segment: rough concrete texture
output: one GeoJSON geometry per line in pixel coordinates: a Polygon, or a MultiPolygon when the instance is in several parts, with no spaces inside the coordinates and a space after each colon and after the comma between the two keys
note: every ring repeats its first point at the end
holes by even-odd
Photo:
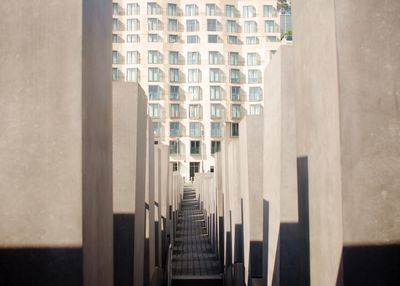
{"type": "Polygon", "coordinates": [[[264,163],[262,159],[263,157],[263,141],[264,127],[263,116],[259,115],[249,116],[244,117],[240,124],[240,129],[241,135],[239,139],[240,147],[240,186],[241,196],[243,200],[243,231],[244,235],[243,239],[245,271],[245,282],[249,281],[249,277],[261,277],[262,259],[263,222],[263,187],[259,187],[263,185],[263,167],[264,163]]]}
{"type": "Polygon", "coordinates": [[[400,3],[396,1],[383,1],[378,7],[374,1],[336,1],[336,24],[337,40],[341,143],[344,239],[345,245],[385,244],[400,243],[400,189],[400,84],[398,80],[400,73],[400,37],[397,31],[400,26],[400,3]],[[373,41],[368,40],[360,34],[367,30],[373,41]]]}
{"type": "Polygon", "coordinates": [[[266,285],[294,285],[298,280],[298,259],[297,252],[299,247],[297,239],[298,219],[297,191],[296,156],[296,138],[294,81],[293,58],[293,46],[282,46],[275,55],[265,72],[265,88],[269,91],[265,93],[264,126],[264,174],[263,179],[264,199],[268,206],[268,241],[264,241],[264,245],[268,245],[268,250],[263,252],[268,255],[268,263],[263,262],[268,268],[268,273],[264,273],[264,279],[267,278],[266,285]],[[282,274],[284,281],[280,281],[280,270],[282,274]]]}
{"type": "Polygon", "coordinates": [[[0,80],[0,109],[2,113],[0,147],[0,212],[3,222],[0,227],[0,247],[33,248],[83,248],[84,285],[112,285],[112,140],[111,85],[111,2],[104,0],[74,0],[51,3],[32,1],[2,1],[0,7],[2,34],[0,80]]]}
{"type": "Polygon", "coordinates": [[[356,280],[364,285],[377,285],[375,281],[387,281],[386,269],[391,269],[389,275],[400,272],[392,267],[399,262],[385,263],[391,260],[389,252],[384,255],[371,248],[388,245],[399,245],[400,230],[398,226],[400,218],[399,199],[399,164],[400,152],[398,148],[400,130],[399,113],[399,87],[396,80],[399,76],[399,53],[400,38],[398,34],[400,3],[396,1],[383,1],[378,7],[375,1],[313,0],[293,4],[295,45],[296,93],[297,140],[298,156],[306,156],[308,160],[308,175],[310,242],[310,285],[352,284],[348,280],[357,275],[357,268],[369,274],[365,281],[356,280]],[[347,261],[346,248],[359,247],[359,254],[347,261]],[[369,268],[364,268],[368,259],[374,264],[369,268]],[[341,272],[341,258],[344,267],[344,279],[341,272]],[[341,257],[343,244],[345,254],[341,257]]]}

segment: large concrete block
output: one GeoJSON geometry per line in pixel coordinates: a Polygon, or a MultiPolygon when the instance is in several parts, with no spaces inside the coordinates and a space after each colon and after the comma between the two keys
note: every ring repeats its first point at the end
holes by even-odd
{"type": "Polygon", "coordinates": [[[228,165],[228,182],[229,180],[228,191],[229,195],[228,202],[229,202],[228,206],[231,223],[232,245],[233,263],[243,262],[244,257],[243,248],[243,229],[242,206],[242,201],[240,187],[240,151],[239,140],[233,140],[227,143],[228,165]]]}
{"type": "Polygon", "coordinates": [[[264,192],[264,219],[268,219],[264,224],[264,244],[268,247],[264,249],[263,271],[264,285],[296,285],[299,280],[299,251],[300,245],[298,239],[298,210],[296,164],[296,130],[293,57],[292,46],[282,46],[275,55],[265,72],[265,79],[264,138],[264,180],[263,184],[264,192]]]}
{"type": "Polygon", "coordinates": [[[146,124],[147,118],[146,113],[147,101],[144,92],[137,83],[113,83],[113,193],[114,227],[114,285],[143,285],[144,244],[145,240],[145,187],[146,139],[146,124]]]}
{"type": "Polygon", "coordinates": [[[112,122],[111,89],[111,2],[104,0],[78,0],[49,2],[45,1],[5,1],[0,3],[0,22],[2,29],[0,51],[0,109],[2,116],[0,123],[0,215],[2,219],[0,226],[0,285],[113,285],[112,208],[112,122]]]}
{"type": "Polygon", "coordinates": [[[400,219],[399,167],[400,153],[398,146],[400,140],[399,93],[400,56],[398,52],[400,37],[398,32],[400,5],[399,1],[384,1],[377,6],[375,1],[314,0],[305,2],[293,2],[295,44],[297,136],[298,157],[302,157],[299,163],[300,192],[308,194],[309,218],[306,222],[309,226],[310,285],[379,285],[393,285],[399,282],[399,244],[400,230],[398,226],[400,219]]]}
{"type": "Polygon", "coordinates": [[[147,119],[146,154],[146,193],[145,197],[146,205],[146,228],[145,263],[145,268],[144,275],[145,273],[144,284],[149,285],[156,266],[155,229],[154,225],[155,221],[155,211],[154,207],[155,191],[155,164],[154,139],[154,135],[152,127],[152,121],[149,116],[147,119]]]}
{"type": "Polygon", "coordinates": [[[243,239],[245,274],[245,282],[251,285],[250,280],[254,278],[262,278],[263,230],[263,159],[263,136],[264,132],[263,127],[264,124],[262,115],[253,116],[249,115],[244,118],[240,124],[241,135],[239,139],[240,149],[240,185],[241,197],[243,201],[243,239]]]}

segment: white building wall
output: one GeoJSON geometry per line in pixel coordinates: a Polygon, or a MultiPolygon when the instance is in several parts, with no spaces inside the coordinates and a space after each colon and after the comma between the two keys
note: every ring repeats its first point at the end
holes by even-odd
{"type": "Polygon", "coordinates": [[[250,102],[249,93],[249,87],[260,87],[263,95],[263,73],[272,55],[280,45],[279,18],[276,8],[276,0],[237,0],[233,1],[217,0],[206,2],[187,0],[180,1],[172,0],[163,0],[155,1],[160,7],[161,11],[160,15],[148,15],[147,2],[136,0],[113,0],[118,6],[118,13],[114,14],[113,18],[119,21],[120,29],[114,29],[113,34],[119,37],[119,43],[113,43],[113,50],[118,52],[120,61],[112,66],[120,72],[117,80],[123,81],[127,80],[127,68],[138,68],[140,72],[139,82],[147,94],[149,85],[154,83],[148,82],[148,67],[158,67],[162,72],[162,79],[154,84],[159,85],[163,91],[160,100],[149,99],[149,104],[156,103],[160,104],[162,112],[159,118],[152,118],[154,122],[160,122],[161,126],[160,135],[155,139],[167,145],[172,140],[178,140],[170,137],[169,126],[171,121],[180,121],[181,135],[179,139],[179,148],[180,154],[170,154],[171,161],[180,163],[180,172],[188,179],[189,175],[190,162],[199,162],[200,170],[209,171],[214,164],[214,157],[211,153],[211,140],[219,141],[226,137],[230,137],[231,123],[238,123],[243,116],[250,111],[251,105],[263,105],[262,95],[257,102],[250,102]],[[210,68],[219,68],[224,74],[222,82],[214,84],[221,86],[224,92],[222,100],[210,100],[210,93],[210,76],[210,68]],[[179,68],[181,77],[179,83],[170,83],[180,86],[180,97],[179,101],[169,99],[169,68],[179,68]],[[189,128],[190,122],[201,122],[203,129],[202,136],[195,138],[189,136],[189,128]],[[197,120],[189,119],[189,104],[200,104],[202,108],[202,117],[197,120]],[[201,70],[201,83],[188,83],[188,70],[193,68],[201,70]],[[211,119],[211,106],[214,102],[220,104],[224,107],[221,119],[211,119]],[[160,64],[148,64],[148,50],[158,50],[162,56],[160,64]],[[187,53],[196,51],[201,54],[201,61],[199,65],[187,65],[187,53]],[[220,65],[209,65],[209,51],[217,51],[224,57],[220,65]],[[189,92],[189,86],[200,86],[202,90],[202,98],[198,101],[191,100],[189,92]],[[190,140],[201,140],[201,155],[190,155],[190,140]],[[163,24],[159,31],[149,31],[147,22],[149,18],[157,18],[163,24]],[[199,32],[187,32],[185,22],[189,19],[199,20],[199,32]],[[221,138],[211,138],[211,122],[221,122],[221,138]],[[128,64],[126,57],[128,51],[137,51],[140,55],[140,62],[136,64],[128,64]],[[248,83],[248,72],[252,68],[260,71],[259,82],[252,84],[248,83]],[[171,119],[170,110],[170,103],[180,103],[180,119],[171,119]],[[240,86],[241,92],[240,101],[231,101],[230,89],[232,85],[240,86]],[[230,84],[230,72],[231,68],[240,70],[241,76],[239,84],[230,84]],[[186,4],[196,4],[198,8],[198,16],[185,16],[185,8],[186,4]],[[127,31],[127,19],[137,19],[140,23],[140,28],[136,31],[127,31]],[[252,52],[259,54],[259,60],[255,66],[247,66],[247,54],[252,52]],[[220,26],[215,33],[207,31],[207,19],[216,19],[220,26]],[[179,51],[179,65],[169,65],[169,51],[179,51]],[[231,118],[231,104],[241,104],[241,118],[231,118]],[[245,33],[245,21],[255,21],[257,25],[257,31],[253,33],[245,33]],[[229,52],[237,52],[239,56],[239,66],[229,66],[229,52]],[[128,15],[127,6],[131,3],[137,3],[140,7],[140,13],[136,15],[128,15]],[[236,33],[227,33],[227,20],[236,20],[238,29],[236,33]],[[178,19],[178,32],[168,31],[168,19],[178,19]],[[255,10],[255,17],[245,18],[243,6],[253,6],[255,10]],[[178,8],[178,16],[168,16],[168,3],[176,4],[178,8]],[[228,17],[225,13],[225,5],[233,5],[236,9],[236,17],[228,17]],[[206,4],[215,4],[217,8],[216,15],[206,16],[206,4]],[[264,16],[263,9],[264,4],[273,6],[274,13],[271,18],[264,16]],[[187,35],[198,35],[201,43],[195,44],[187,43],[187,35]],[[275,25],[273,33],[265,30],[265,20],[273,20],[275,25]],[[148,42],[148,33],[157,33],[162,39],[158,42],[148,42]],[[127,43],[128,34],[137,34],[141,42],[133,43],[127,43]],[[168,43],[168,34],[176,34],[179,38],[179,43],[168,43]],[[220,38],[220,43],[208,43],[209,34],[216,35],[220,38]],[[237,36],[240,44],[228,44],[228,35],[237,36]],[[258,44],[246,44],[246,37],[258,37],[258,44]],[[275,42],[270,41],[269,37],[277,37],[275,42]]]}

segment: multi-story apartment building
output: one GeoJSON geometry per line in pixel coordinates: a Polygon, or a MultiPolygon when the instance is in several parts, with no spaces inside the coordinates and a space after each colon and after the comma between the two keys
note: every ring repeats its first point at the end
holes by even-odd
{"type": "Polygon", "coordinates": [[[280,44],[279,16],[276,7],[276,0],[212,0],[208,1],[178,0],[141,1],[137,0],[113,0],[113,79],[117,81],[138,81],[147,93],[149,100],[148,113],[152,118],[156,141],[170,145],[170,157],[175,166],[187,179],[198,171],[212,171],[214,164],[213,154],[220,149],[222,138],[239,136],[239,122],[244,115],[261,113],[263,108],[263,71],[280,44]]]}

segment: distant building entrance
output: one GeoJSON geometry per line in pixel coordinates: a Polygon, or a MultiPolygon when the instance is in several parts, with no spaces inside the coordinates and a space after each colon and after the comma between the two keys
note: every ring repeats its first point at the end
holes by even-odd
{"type": "Polygon", "coordinates": [[[200,162],[190,162],[190,180],[192,180],[193,181],[195,173],[198,173],[200,168],[200,162]]]}

